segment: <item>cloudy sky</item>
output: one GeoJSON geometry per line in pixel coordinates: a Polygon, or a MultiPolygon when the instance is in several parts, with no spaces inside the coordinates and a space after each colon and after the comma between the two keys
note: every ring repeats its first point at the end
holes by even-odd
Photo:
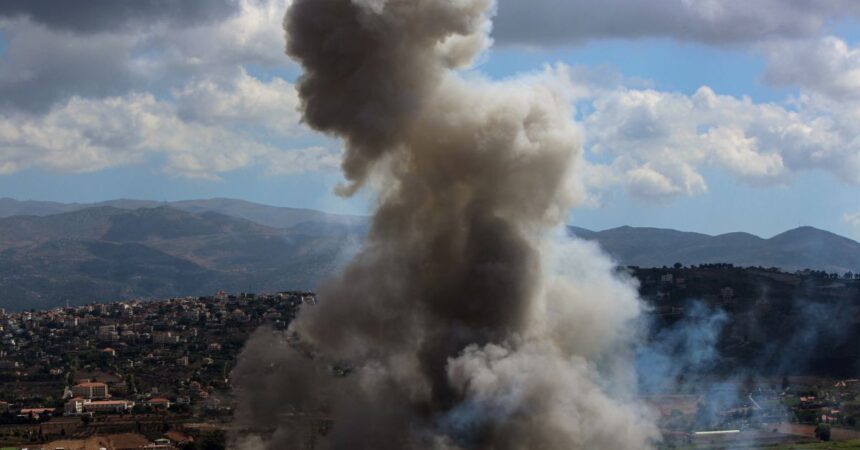
{"type": "MultiPolygon", "coordinates": [[[[495,46],[472,70],[497,80],[535,71],[555,70],[565,74],[583,136],[586,162],[579,169],[588,189],[587,199],[571,213],[571,223],[598,230],[622,225],[657,226],[712,233],[745,230],[767,237],[798,225],[813,225],[860,239],[860,22],[860,2],[853,0],[500,0],[493,35],[495,46]]],[[[167,200],[212,197],[232,197],[272,204],[363,214],[370,200],[362,195],[344,201],[331,193],[338,181],[339,143],[314,133],[301,124],[293,84],[300,71],[283,53],[281,22],[287,0],[5,0],[0,3],[0,196],[38,200],[95,201],[121,197],[167,200]]]]}

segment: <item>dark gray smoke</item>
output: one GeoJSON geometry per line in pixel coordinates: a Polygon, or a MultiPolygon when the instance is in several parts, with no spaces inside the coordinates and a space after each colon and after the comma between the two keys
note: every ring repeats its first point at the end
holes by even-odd
{"type": "Polygon", "coordinates": [[[343,170],[349,184],[340,188],[345,195],[367,185],[379,199],[367,243],[339,277],[321,287],[318,305],[306,305],[286,335],[261,330],[248,344],[233,375],[241,402],[236,416],[240,426],[259,432],[235,438],[234,447],[245,449],[301,448],[311,439],[324,449],[645,449],[658,433],[631,397],[632,375],[626,362],[630,323],[640,310],[633,283],[613,275],[612,265],[590,244],[551,239],[552,230],[561,224],[574,200],[575,184],[570,178],[581,147],[561,76],[555,70],[498,84],[457,72],[488,46],[492,0],[295,0],[286,16],[287,53],[305,68],[298,85],[306,122],[315,129],[344,139],[346,149],[343,170]]]}

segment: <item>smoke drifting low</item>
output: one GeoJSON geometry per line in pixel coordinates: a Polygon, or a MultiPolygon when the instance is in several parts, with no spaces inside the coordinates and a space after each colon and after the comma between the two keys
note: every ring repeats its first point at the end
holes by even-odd
{"type": "Polygon", "coordinates": [[[379,200],[366,246],[338,277],[320,288],[318,305],[305,307],[284,336],[262,329],[250,340],[233,375],[241,403],[236,415],[240,426],[276,432],[237,438],[234,446],[241,449],[301,449],[308,432],[296,423],[296,417],[326,417],[332,428],[316,442],[317,448],[418,449],[645,449],[658,434],[627,391],[635,383],[627,361],[630,323],[640,312],[634,284],[615,275],[609,262],[592,245],[553,236],[575,199],[576,183],[571,176],[579,154],[578,135],[560,75],[553,70],[500,84],[457,72],[488,46],[492,0],[295,0],[285,18],[289,55],[305,67],[298,85],[306,122],[315,129],[344,139],[346,148],[343,171],[349,184],[340,188],[346,196],[365,186],[373,189],[379,200]]]}

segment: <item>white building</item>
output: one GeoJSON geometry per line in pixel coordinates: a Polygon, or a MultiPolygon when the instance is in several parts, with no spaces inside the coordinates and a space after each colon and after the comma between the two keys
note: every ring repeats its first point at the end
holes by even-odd
{"type": "Polygon", "coordinates": [[[104,383],[98,382],[88,382],[90,381],[80,383],[72,387],[72,395],[76,397],[81,397],[87,399],[104,399],[109,398],[108,386],[104,383]]]}

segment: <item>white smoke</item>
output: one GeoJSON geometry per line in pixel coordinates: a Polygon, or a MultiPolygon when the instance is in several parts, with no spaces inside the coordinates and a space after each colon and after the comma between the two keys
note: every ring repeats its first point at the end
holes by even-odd
{"type": "Polygon", "coordinates": [[[309,438],[295,427],[296,414],[319,414],[331,419],[331,429],[314,435],[316,448],[549,450],[585,448],[616,449],[647,448],[659,435],[634,397],[629,352],[639,305],[634,283],[620,275],[595,246],[555,236],[576,199],[574,168],[580,157],[580,139],[561,74],[553,70],[499,83],[455,71],[468,65],[488,43],[489,19],[495,6],[488,0],[295,0],[287,15],[288,53],[304,66],[305,74],[298,84],[306,122],[315,129],[343,137],[346,149],[343,170],[350,185],[341,190],[348,194],[367,186],[377,191],[378,204],[366,245],[338,277],[321,286],[318,305],[305,308],[289,329],[293,344],[262,330],[250,340],[233,375],[242,402],[236,414],[240,427],[272,428],[276,431],[235,438],[235,448],[294,449],[309,438]],[[342,365],[350,368],[348,376],[333,376],[342,365]]]}

